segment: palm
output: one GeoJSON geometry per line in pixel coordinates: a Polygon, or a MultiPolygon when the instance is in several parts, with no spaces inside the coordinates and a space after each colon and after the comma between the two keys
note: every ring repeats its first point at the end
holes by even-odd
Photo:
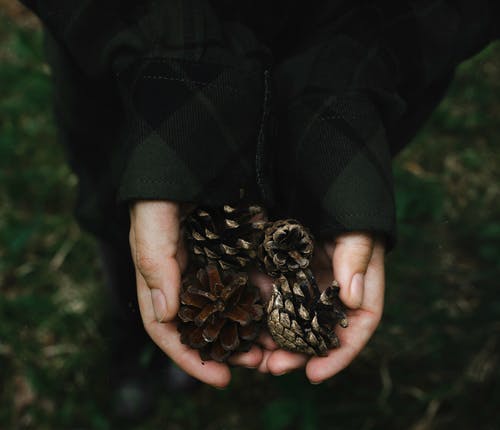
{"type": "MultiPolygon", "coordinates": [[[[198,352],[182,344],[174,321],[179,307],[179,291],[182,272],[185,268],[187,259],[180,232],[180,206],[171,202],[154,202],[146,201],[135,203],[131,210],[131,221],[130,242],[132,254],[136,268],[137,290],[141,316],[146,330],[156,344],[187,373],[206,383],[220,387],[226,386],[230,380],[230,370],[226,364],[211,362],[204,363],[200,359],[198,352]],[[159,304],[155,299],[165,296],[165,300],[159,304]]],[[[256,346],[250,352],[233,358],[232,364],[255,367],[261,360],[262,353],[256,346]]]]}
{"type": "MultiPolygon", "coordinates": [[[[381,315],[383,300],[383,246],[378,242],[369,258],[366,276],[366,284],[365,293],[360,306],[356,309],[348,309],[349,326],[345,328],[337,328],[337,334],[341,344],[340,348],[334,349],[329,352],[327,357],[309,357],[303,354],[294,353],[277,348],[276,344],[270,340],[269,334],[261,336],[261,344],[264,350],[263,355],[263,361],[259,369],[264,372],[270,372],[274,374],[281,374],[294,369],[305,366],[307,375],[312,382],[321,381],[340,371],[350,363],[370,338],[377,325],[381,315]]],[[[311,264],[311,268],[317,279],[319,287],[323,290],[332,283],[334,275],[334,269],[332,261],[336,262],[335,273],[339,272],[339,276],[345,277],[346,268],[342,266],[342,262],[334,258],[335,245],[332,241],[317,245],[311,264]]],[[[272,283],[272,279],[264,275],[254,275],[252,280],[260,289],[265,300],[269,299],[272,283]]],[[[348,303],[353,302],[346,291],[347,287],[345,282],[341,282],[341,297],[348,303]]]]}

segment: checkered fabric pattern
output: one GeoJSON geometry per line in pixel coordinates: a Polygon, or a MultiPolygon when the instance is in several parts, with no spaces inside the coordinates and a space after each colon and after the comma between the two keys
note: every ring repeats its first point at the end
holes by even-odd
{"type": "Polygon", "coordinates": [[[257,0],[235,3],[229,0],[103,1],[24,0],[40,17],[47,27],[49,60],[53,69],[56,112],[62,139],[80,179],[79,217],[85,227],[104,236],[114,200],[161,199],[217,204],[237,199],[243,187],[249,198],[262,199],[276,214],[297,217],[323,236],[351,230],[364,230],[385,234],[390,248],[395,238],[395,210],[390,160],[411,138],[441,98],[457,64],[480,50],[500,33],[498,1],[432,0],[408,1],[317,1],[305,8],[301,1],[257,0]]]}
{"type": "Polygon", "coordinates": [[[154,58],[127,69],[126,73],[118,77],[122,89],[121,93],[126,95],[124,102],[129,119],[129,138],[134,142],[141,142],[134,145],[121,182],[120,197],[128,200],[133,199],[167,197],[171,200],[200,202],[219,205],[239,199],[239,189],[252,190],[256,199],[256,170],[255,159],[259,132],[263,126],[264,69],[258,65],[248,68],[207,63],[202,65],[187,60],[154,58]]]}

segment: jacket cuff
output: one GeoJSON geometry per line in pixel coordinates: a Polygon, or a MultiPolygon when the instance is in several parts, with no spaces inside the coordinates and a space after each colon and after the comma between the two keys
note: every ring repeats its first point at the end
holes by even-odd
{"type": "Polygon", "coordinates": [[[171,58],[154,58],[138,61],[117,76],[128,119],[126,138],[128,158],[119,189],[119,201],[126,201],[136,199],[164,199],[220,205],[239,198],[243,188],[247,197],[258,194],[255,184],[255,157],[258,134],[261,128],[264,94],[264,70],[257,61],[241,67],[197,62],[171,58]]]}
{"type": "Polygon", "coordinates": [[[290,131],[286,138],[287,144],[280,142],[277,182],[286,210],[312,227],[315,234],[324,238],[348,231],[366,231],[385,235],[388,250],[394,246],[396,239],[396,220],[390,152],[382,123],[377,110],[369,98],[362,93],[352,93],[334,96],[309,92],[298,99],[278,121],[286,123],[279,129],[290,131]]]}

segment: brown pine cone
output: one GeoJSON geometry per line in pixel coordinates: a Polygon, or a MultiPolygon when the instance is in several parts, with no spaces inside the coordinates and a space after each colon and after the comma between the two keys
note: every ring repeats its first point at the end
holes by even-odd
{"type": "Polygon", "coordinates": [[[227,272],[220,271],[215,264],[210,264],[206,269],[200,268],[196,274],[191,273],[184,277],[180,296],[181,304],[178,314],[179,320],[178,329],[181,335],[181,342],[195,349],[199,350],[202,360],[214,360],[223,363],[232,353],[248,351],[259,332],[263,315],[263,307],[260,303],[260,295],[258,289],[248,283],[247,275],[243,273],[227,272]]]}
{"type": "Polygon", "coordinates": [[[267,323],[271,335],[279,346],[290,351],[322,356],[326,356],[329,349],[340,346],[339,340],[334,330],[337,324],[344,328],[348,325],[345,308],[338,296],[340,289],[336,281],[321,293],[311,271],[307,269],[304,271],[300,270],[294,273],[281,274],[273,285],[273,293],[267,307],[267,323]]]}
{"type": "Polygon", "coordinates": [[[256,256],[257,247],[262,239],[262,233],[265,223],[265,213],[261,206],[255,205],[235,207],[227,204],[222,207],[198,208],[185,219],[185,228],[188,247],[198,267],[202,267],[208,264],[218,264],[221,269],[227,269],[240,270],[246,267],[256,256]]]}
{"type": "Polygon", "coordinates": [[[265,228],[263,242],[259,248],[258,255],[264,271],[271,276],[277,276],[282,273],[287,273],[305,269],[309,266],[313,251],[313,238],[307,229],[297,221],[293,219],[277,220],[272,223],[268,223],[265,228]]]}

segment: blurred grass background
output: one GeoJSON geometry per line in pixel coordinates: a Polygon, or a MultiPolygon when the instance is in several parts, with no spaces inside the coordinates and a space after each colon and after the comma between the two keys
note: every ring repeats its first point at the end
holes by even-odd
{"type": "MultiPolygon", "coordinates": [[[[498,429],[500,424],[500,299],[500,144],[500,44],[496,44],[461,66],[447,97],[410,147],[399,156],[394,165],[400,236],[398,248],[388,257],[386,308],[384,319],[372,341],[354,365],[330,381],[311,387],[301,373],[276,378],[236,369],[231,387],[223,392],[203,386],[187,396],[167,393],[158,398],[159,410],[135,429],[291,429],[310,430],[325,426],[330,429],[498,429]]],[[[11,0],[0,0],[0,429],[111,429],[117,427],[107,419],[104,407],[109,370],[105,364],[107,342],[99,330],[103,315],[103,284],[93,239],[81,231],[71,217],[77,180],[66,165],[63,152],[57,144],[51,116],[49,70],[43,59],[41,31],[36,20],[11,0]]]]}

